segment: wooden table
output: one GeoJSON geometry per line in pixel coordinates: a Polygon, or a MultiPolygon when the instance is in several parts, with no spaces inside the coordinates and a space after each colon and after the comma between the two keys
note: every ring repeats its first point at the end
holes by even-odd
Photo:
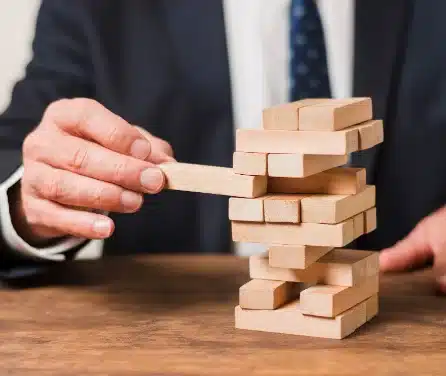
{"type": "Polygon", "coordinates": [[[428,272],[382,278],[381,312],[379,316],[349,338],[341,341],[236,330],[233,323],[233,310],[238,298],[238,288],[249,279],[247,261],[228,256],[151,256],[138,258],[120,258],[61,266],[42,277],[36,279],[25,289],[1,289],[0,294],[0,375],[165,375],[355,375],[446,375],[446,298],[435,296],[428,272]]]}

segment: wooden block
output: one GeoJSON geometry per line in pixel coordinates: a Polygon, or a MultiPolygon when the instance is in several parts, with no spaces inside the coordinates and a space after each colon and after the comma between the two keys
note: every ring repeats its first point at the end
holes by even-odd
{"type": "Polygon", "coordinates": [[[318,247],[302,245],[300,246],[282,246],[278,245],[269,247],[268,251],[269,257],[269,263],[270,267],[297,269],[306,269],[311,265],[333,249],[332,247],[318,247]]]}
{"type": "Polygon", "coordinates": [[[230,198],[229,203],[229,220],[234,221],[259,222],[280,223],[308,223],[337,224],[350,218],[354,219],[358,233],[357,237],[370,232],[376,229],[376,208],[372,207],[375,205],[375,186],[367,186],[365,190],[355,195],[336,195],[272,194],[253,199],[237,198],[230,198]],[[366,226],[364,230],[360,226],[366,226]]]}
{"type": "Polygon", "coordinates": [[[229,219],[232,221],[262,222],[264,221],[264,217],[263,198],[254,198],[252,199],[231,197],[229,200],[229,219]]]}
{"type": "Polygon", "coordinates": [[[238,174],[258,176],[267,176],[267,154],[253,153],[235,152],[233,155],[233,168],[235,173],[238,174]]]}
{"type": "Polygon", "coordinates": [[[336,224],[374,207],[376,200],[376,191],[375,186],[367,186],[364,190],[356,194],[350,195],[329,195],[323,194],[309,195],[301,200],[301,222],[336,224]]]}
{"type": "Polygon", "coordinates": [[[240,306],[245,309],[262,309],[273,310],[298,297],[301,289],[299,284],[295,283],[278,281],[260,280],[253,279],[241,287],[239,291],[240,306]]]}
{"type": "Polygon", "coordinates": [[[364,213],[365,215],[365,231],[363,231],[367,234],[373,232],[377,227],[377,212],[376,207],[375,207],[368,210],[364,213]]]}
{"type": "Polygon", "coordinates": [[[372,120],[348,129],[353,130],[357,129],[359,132],[359,150],[365,150],[373,147],[383,142],[384,140],[384,131],[383,124],[382,120],[372,120]]]}
{"type": "Polygon", "coordinates": [[[327,270],[327,274],[323,283],[331,285],[344,286],[355,286],[364,282],[368,277],[373,276],[379,273],[379,252],[355,250],[342,248],[337,248],[327,254],[316,262],[326,264],[327,270]]]}
{"type": "Polygon", "coordinates": [[[300,154],[268,154],[268,176],[273,177],[307,177],[339,166],[344,165],[348,162],[348,155],[337,155],[333,156],[329,155],[316,155],[300,154]]]}
{"type": "Polygon", "coordinates": [[[280,154],[289,154],[298,153],[316,155],[345,155],[359,150],[359,132],[361,128],[349,129],[333,132],[297,131],[242,129],[237,130],[236,135],[236,150],[242,152],[264,153],[269,154],[273,153],[280,154]]]}
{"type": "Polygon", "coordinates": [[[258,279],[275,280],[291,282],[301,282],[315,284],[324,279],[325,265],[319,264],[317,262],[313,264],[306,269],[297,270],[289,268],[277,268],[269,266],[269,258],[267,254],[265,255],[254,255],[250,257],[249,262],[250,279],[258,279]]]}
{"type": "Polygon", "coordinates": [[[284,130],[295,131],[299,129],[299,117],[298,113],[301,108],[315,104],[329,102],[331,99],[305,99],[299,101],[283,104],[266,109],[263,112],[263,128],[269,130],[284,130]]]}
{"type": "Polygon", "coordinates": [[[300,293],[300,301],[301,311],[303,314],[321,317],[334,317],[349,309],[363,301],[364,301],[378,293],[379,287],[379,274],[368,278],[365,282],[357,286],[349,287],[321,285],[312,286],[304,290],[300,293]]]}
{"type": "Polygon", "coordinates": [[[235,309],[235,327],[239,329],[243,329],[286,334],[325,338],[340,339],[344,338],[352,333],[362,325],[367,322],[367,308],[368,300],[357,305],[333,319],[311,316],[305,316],[300,311],[300,305],[298,299],[276,310],[245,310],[238,306],[235,309]]]}
{"type": "Polygon", "coordinates": [[[265,221],[273,223],[300,223],[300,201],[307,195],[267,195],[263,201],[264,213],[265,221]]]}
{"type": "Polygon", "coordinates": [[[263,176],[251,176],[235,174],[231,168],[199,165],[180,163],[166,163],[159,165],[166,177],[166,189],[222,195],[237,197],[241,197],[252,198],[261,196],[265,194],[267,187],[267,179],[263,176]]]}
{"type": "Polygon", "coordinates": [[[268,192],[273,193],[297,194],[301,193],[310,194],[343,194],[343,195],[360,193],[366,186],[366,170],[359,168],[338,167],[304,178],[278,178],[270,177],[268,180],[268,192]]]}
{"type": "Polygon", "coordinates": [[[378,314],[379,310],[379,299],[378,294],[376,294],[366,301],[366,309],[367,321],[371,320],[374,317],[378,314]]]}
{"type": "Polygon", "coordinates": [[[361,213],[353,217],[354,225],[354,233],[356,238],[358,238],[364,234],[365,234],[365,213],[361,213]]]}
{"type": "Polygon", "coordinates": [[[378,274],[378,253],[374,252],[343,249],[334,249],[309,266],[305,269],[299,269],[270,267],[268,254],[256,255],[251,256],[249,261],[250,269],[250,277],[253,279],[259,279],[276,280],[292,282],[321,283],[330,285],[351,287],[359,285],[364,282],[371,276],[378,274]]]}
{"type": "Polygon", "coordinates": [[[353,98],[349,99],[342,99],[326,101],[299,108],[298,112],[299,122],[299,130],[314,131],[337,131],[369,120],[373,118],[372,106],[372,102],[371,98],[353,98]]]}
{"type": "MultiPolygon", "coordinates": [[[[367,322],[367,301],[360,303],[356,306],[345,312],[339,315],[338,317],[344,317],[344,322],[345,324],[341,332],[341,337],[343,338],[347,336],[363,325],[367,322]],[[358,311],[354,311],[355,307],[357,307],[358,311]]],[[[318,318],[321,319],[330,320],[334,320],[337,318],[318,318]]],[[[305,316],[308,317],[315,317],[313,316],[305,316]]]]}
{"type": "Polygon", "coordinates": [[[234,241],[255,243],[293,245],[304,245],[334,247],[343,247],[356,239],[353,218],[338,224],[321,224],[309,223],[293,224],[271,223],[253,223],[232,221],[232,236],[234,241]]]}

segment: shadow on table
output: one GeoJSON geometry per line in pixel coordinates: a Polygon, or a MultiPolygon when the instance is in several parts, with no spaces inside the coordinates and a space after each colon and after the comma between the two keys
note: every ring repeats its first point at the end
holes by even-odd
{"type": "MultiPolygon", "coordinates": [[[[87,300],[89,293],[102,294],[106,303],[113,309],[147,312],[175,310],[196,304],[207,305],[212,309],[212,305],[229,303],[228,308],[236,305],[239,287],[249,280],[247,261],[229,256],[207,256],[173,255],[174,256],[110,257],[94,262],[77,262],[57,265],[38,275],[21,279],[9,284],[10,288],[28,289],[33,288],[53,288],[85,292],[87,300]]],[[[429,271],[408,274],[387,276],[381,278],[380,305],[380,316],[364,327],[365,331],[376,322],[383,324],[394,322],[401,322],[401,313],[411,321],[429,325],[433,323],[428,312],[433,309],[444,310],[446,299],[432,299],[434,295],[433,279],[429,277],[429,271]]]]}
{"type": "Polygon", "coordinates": [[[52,288],[80,291],[99,293],[103,294],[108,304],[124,309],[145,311],[164,310],[173,310],[198,303],[210,304],[230,302],[236,302],[239,287],[249,280],[247,264],[234,257],[227,256],[215,257],[182,256],[140,257],[142,258],[112,257],[93,262],[76,262],[55,266],[35,275],[8,282],[7,287],[13,289],[52,288]]]}

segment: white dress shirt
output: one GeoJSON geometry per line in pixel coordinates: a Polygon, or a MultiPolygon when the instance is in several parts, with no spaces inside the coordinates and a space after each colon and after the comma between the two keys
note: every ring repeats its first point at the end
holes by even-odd
{"type": "MultiPolygon", "coordinates": [[[[224,0],[224,10],[230,66],[235,126],[237,128],[261,128],[262,110],[273,105],[288,102],[289,20],[289,12],[290,0],[224,0]]],[[[354,0],[317,0],[325,32],[330,81],[334,98],[351,97],[353,53],[354,0]]],[[[0,229],[5,240],[9,247],[31,258],[59,261],[65,260],[64,252],[83,243],[83,239],[72,238],[52,247],[44,248],[35,248],[25,242],[15,230],[12,224],[8,199],[8,190],[20,181],[23,171],[22,167],[0,186],[0,229]]],[[[102,256],[103,241],[95,240],[87,243],[77,255],[76,259],[96,259],[102,256]]],[[[249,244],[238,244],[237,253],[241,255],[248,255],[264,250],[264,246],[249,244]]]]}
{"type": "MultiPolygon", "coordinates": [[[[250,128],[260,128],[262,123],[262,109],[275,105],[288,102],[289,84],[288,68],[289,60],[289,14],[290,0],[225,0],[224,4],[232,86],[235,125],[237,129],[250,128]]],[[[317,0],[325,33],[329,76],[332,90],[332,95],[337,98],[351,97],[353,65],[353,52],[354,0],[317,0]]],[[[235,246],[237,254],[245,256],[265,251],[265,246],[260,244],[239,243],[235,246]]]]}

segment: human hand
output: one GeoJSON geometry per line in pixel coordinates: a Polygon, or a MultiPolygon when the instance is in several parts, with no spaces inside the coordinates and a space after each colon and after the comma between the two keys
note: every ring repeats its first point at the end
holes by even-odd
{"type": "Polygon", "coordinates": [[[164,174],[157,168],[156,164],[173,160],[172,149],[168,143],[128,123],[95,101],[87,99],[66,99],[55,102],[48,107],[39,126],[25,139],[23,146],[23,159],[24,171],[16,204],[12,210],[20,235],[30,242],[40,242],[68,235],[92,239],[103,239],[109,237],[114,230],[114,223],[109,217],[94,212],[94,210],[111,212],[128,213],[136,212],[142,206],[144,193],[157,193],[163,189],[165,182],[164,174]]]}
{"type": "Polygon", "coordinates": [[[410,270],[414,269],[433,259],[433,270],[439,290],[446,294],[446,206],[422,220],[406,238],[400,241],[393,247],[382,251],[380,257],[380,267],[383,272],[396,272],[410,270]]]}

